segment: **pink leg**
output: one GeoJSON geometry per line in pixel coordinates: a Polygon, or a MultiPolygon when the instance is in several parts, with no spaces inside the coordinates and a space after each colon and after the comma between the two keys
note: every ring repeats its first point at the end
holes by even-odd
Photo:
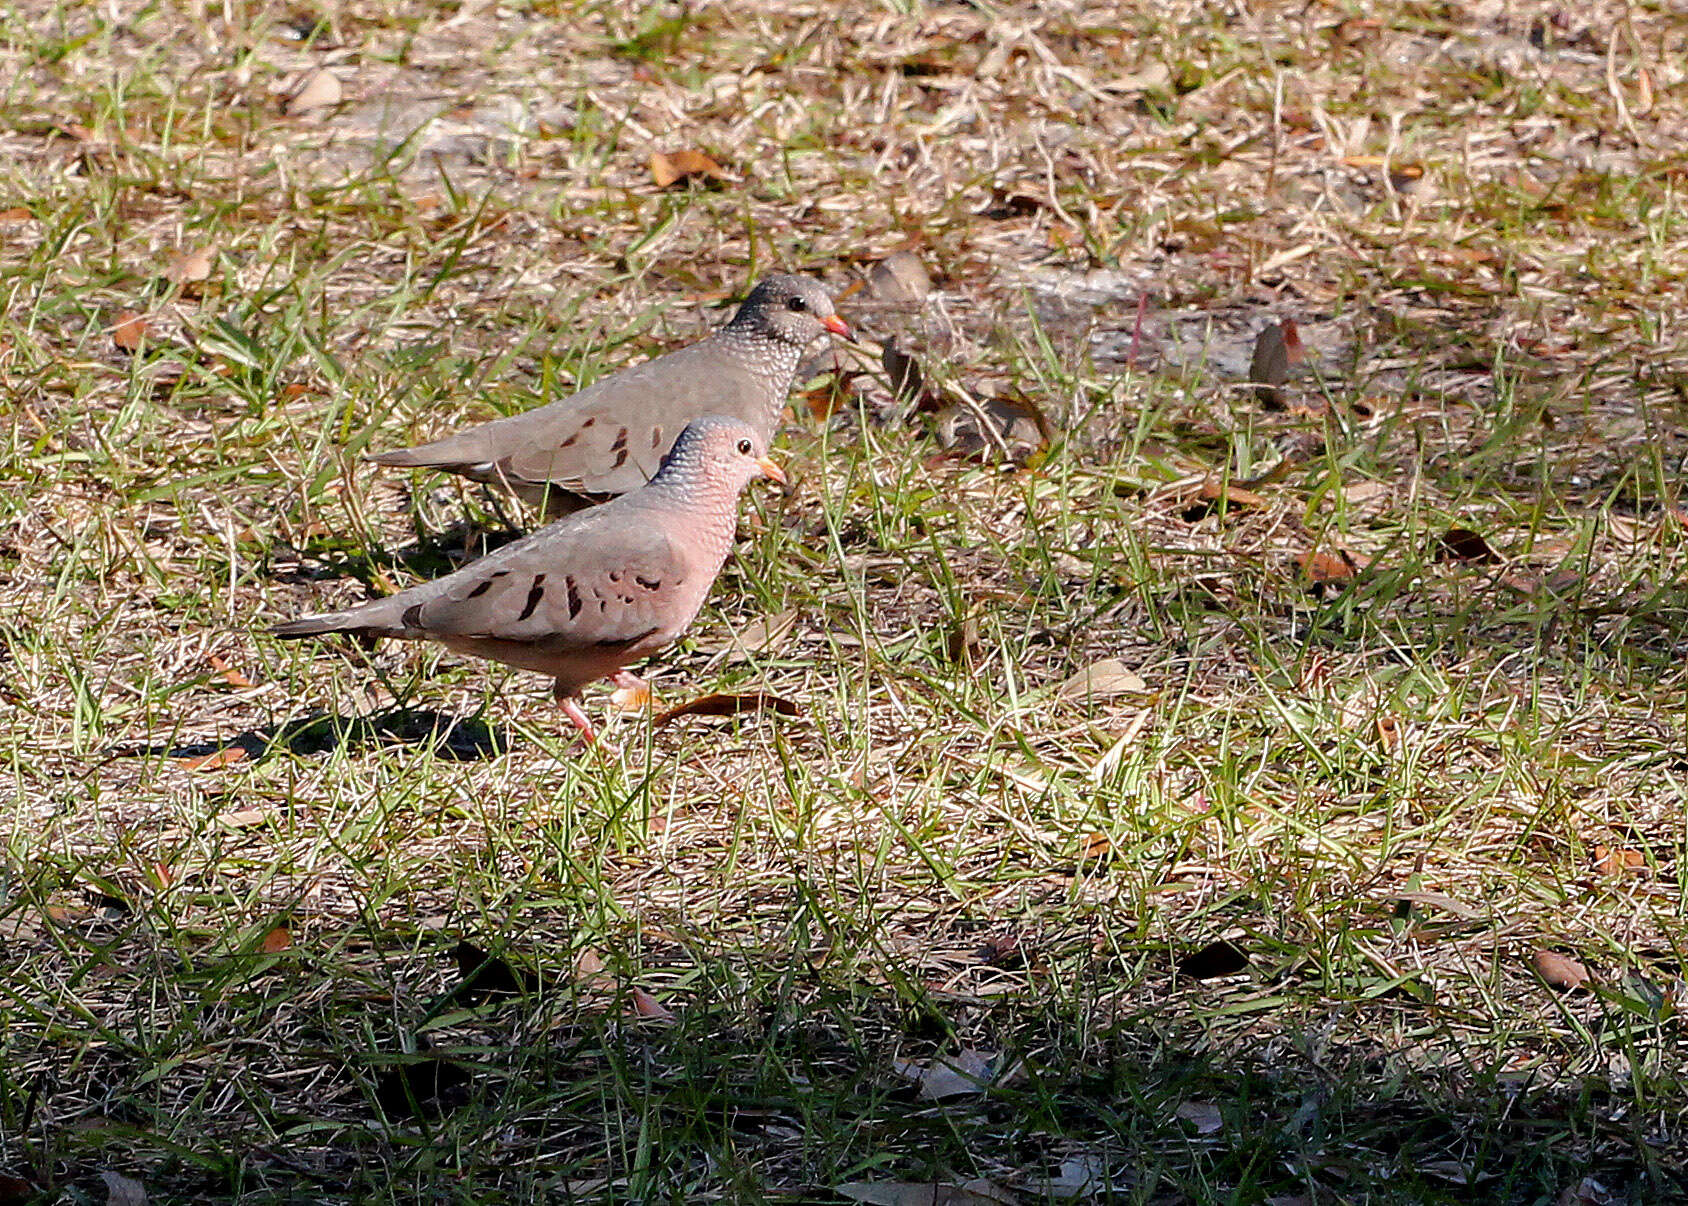
{"type": "Polygon", "coordinates": [[[616,686],[633,691],[649,692],[649,686],[647,682],[638,676],[626,670],[616,672],[612,679],[616,686]]]}
{"type": "Polygon", "coordinates": [[[559,701],[567,718],[579,732],[587,745],[593,745],[597,740],[597,734],[592,724],[579,705],[578,699],[571,695],[559,697],[559,701]]]}

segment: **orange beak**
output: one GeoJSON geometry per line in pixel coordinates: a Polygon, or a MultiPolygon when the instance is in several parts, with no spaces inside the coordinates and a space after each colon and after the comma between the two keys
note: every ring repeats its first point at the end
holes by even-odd
{"type": "Polygon", "coordinates": [[[758,459],[756,463],[761,471],[762,476],[774,481],[783,486],[787,485],[787,478],[780,466],[767,456],[758,459]]]}
{"type": "Polygon", "coordinates": [[[834,314],[822,319],[822,324],[829,332],[847,339],[851,338],[851,332],[848,326],[841,318],[834,314]]]}

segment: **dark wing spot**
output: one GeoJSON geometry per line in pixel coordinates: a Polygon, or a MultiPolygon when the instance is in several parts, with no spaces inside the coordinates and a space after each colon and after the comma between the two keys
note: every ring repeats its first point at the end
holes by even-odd
{"type": "Polygon", "coordinates": [[[621,580],[622,574],[620,570],[612,570],[608,572],[608,577],[611,582],[618,582],[621,580]]]}
{"type": "Polygon", "coordinates": [[[658,425],[653,428],[652,435],[652,442],[651,446],[653,451],[661,450],[663,446],[663,440],[664,432],[662,426],[658,425]]]}
{"type": "Polygon", "coordinates": [[[561,442],[558,449],[565,449],[576,443],[581,434],[577,431],[561,442]]]}
{"type": "Polygon", "coordinates": [[[421,628],[421,616],[423,604],[417,603],[406,609],[401,618],[401,625],[406,628],[421,628]]]}
{"type": "Polygon", "coordinates": [[[621,467],[628,459],[628,452],[626,448],[622,448],[617,451],[612,465],[612,469],[621,467]]]}
{"type": "Polygon", "coordinates": [[[596,417],[589,417],[581,422],[579,431],[584,431],[593,426],[596,421],[596,417]]]}
{"type": "Polygon", "coordinates": [[[492,588],[493,582],[490,578],[481,582],[466,596],[471,599],[480,597],[492,588]]]}
{"type": "Polygon", "coordinates": [[[635,580],[639,585],[647,590],[654,591],[660,588],[661,584],[661,579],[647,579],[641,576],[636,575],[635,580]]]}
{"type": "Polygon", "coordinates": [[[511,571],[507,569],[500,569],[492,572],[490,577],[494,579],[501,578],[508,575],[511,571]]]}
{"type": "Polygon", "coordinates": [[[629,433],[627,428],[623,427],[618,432],[611,446],[611,451],[618,451],[624,449],[627,443],[629,433]]]}
{"type": "Polygon", "coordinates": [[[544,597],[544,573],[535,576],[523,609],[517,618],[519,622],[527,620],[534,612],[544,597]]]}
{"type": "Polygon", "coordinates": [[[565,578],[567,593],[567,600],[569,617],[572,621],[579,613],[583,605],[577,585],[571,577],[565,578]]]}

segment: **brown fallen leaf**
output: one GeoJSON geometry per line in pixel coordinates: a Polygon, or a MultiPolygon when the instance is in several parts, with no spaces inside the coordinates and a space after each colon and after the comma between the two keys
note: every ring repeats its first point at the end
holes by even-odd
{"type": "Polygon", "coordinates": [[[763,690],[738,693],[712,693],[681,704],[662,712],[654,719],[653,724],[660,727],[685,716],[728,716],[757,711],[771,711],[778,715],[799,716],[803,714],[799,704],[763,690]]]}
{"type": "Polygon", "coordinates": [[[339,104],[343,97],[343,87],[338,77],[326,69],[317,69],[306,74],[282,101],[281,110],[284,116],[295,117],[318,110],[330,108],[339,104]]]}
{"type": "Polygon", "coordinates": [[[1646,858],[1641,850],[1595,845],[1595,868],[1599,874],[1607,876],[1619,876],[1646,868],[1646,858]]]}
{"type": "Polygon", "coordinates": [[[1452,561],[1473,564],[1500,564],[1503,559],[1495,552],[1482,535],[1472,529],[1455,526],[1438,538],[1435,558],[1439,563],[1452,561]]]}
{"type": "Polygon", "coordinates": [[[1213,979],[1241,973],[1249,967],[1250,961],[1247,952],[1230,940],[1221,939],[1210,943],[1180,959],[1177,964],[1179,974],[1197,979],[1213,979]]]}
{"type": "Polygon", "coordinates": [[[982,216],[996,220],[1004,220],[1036,214],[1046,206],[1043,199],[1028,193],[993,186],[991,203],[978,213],[982,216]]]}
{"type": "Polygon", "coordinates": [[[846,1183],[835,1187],[835,1192],[843,1197],[872,1206],[1016,1206],[1019,1199],[1009,1190],[986,1179],[978,1179],[964,1183],[934,1182],[903,1182],[899,1181],[846,1183]]]}
{"type": "Polygon", "coordinates": [[[868,282],[869,289],[877,300],[892,302],[920,302],[931,292],[931,278],[919,256],[910,250],[896,252],[875,264],[869,273],[868,282]]]}
{"type": "Polygon", "coordinates": [[[1531,964],[1536,973],[1551,987],[1560,991],[1575,991],[1584,988],[1592,978],[1586,966],[1574,958],[1540,948],[1531,954],[1531,964]]]}
{"type": "Polygon", "coordinates": [[[1001,460],[1022,465],[1033,463],[1047,448],[1054,438],[1054,428],[1037,404],[1023,395],[1000,395],[981,401],[967,399],[942,409],[933,420],[936,435],[950,456],[991,462],[1001,460]]]}
{"type": "Polygon", "coordinates": [[[1267,410],[1282,410],[1286,404],[1283,386],[1287,382],[1291,361],[1285,324],[1269,323],[1257,336],[1254,344],[1249,372],[1249,380],[1254,386],[1257,398],[1267,410]]]}
{"type": "Polygon", "coordinates": [[[668,1023],[675,1021],[675,1014],[649,993],[641,988],[635,986],[630,989],[630,998],[628,1012],[635,1017],[646,1020],[668,1023]]]}
{"type": "Polygon", "coordinates": [[[266,932],[260,944],[261,953],[275,954],[293,947],[293,939],[289,928],[284,925],[279,925],[266,932]]]}
{"type": "Polygon", "coordinates": [[[115,318],[112,329],[112,338],[118,349],[124,352],[133,354],[142,347],[148,330],[147,318],[137,312],[125,310],[118,313],[115,318]]]}
{"type": "Polygon", "coordinates": [[[717,181],[729,181],[733,178],[722,166],[709,156],[695,149],[682,149],[670,152],[653,152],[649,159],[649,169],[657,187],[664,188],[695,178],[717,181]]]}
{"type": "Polygon", "coordinates": [[[1187,523],[1197,523],[1219,510],[1260,509],[1268,505],[1264,497],[1242,486],[1217,477],[1207,477],[1193,493],[1183,495],[1188,500],[1179,512],[1181,518],[1187,523]]]}
{"type": "Polygon", "coordinates": [[[1192,1124],[1197,1135],[1206,1135],[1216,1133],[1223,1128],[1223,1117],[1218,1107],[1210,1103],[1197,1101],[1186,1101],[1175,1107],[1175,1116],[1192,1124]]]}
{"type": "Polygon", "coordinates": [[[954,1055],[939,1057],[929,1061],[893,1060],[893,1071],[915,1084],[920,1097],[934,1101],[980,1094],[993,1087],[1009,1084],[1023,1074],[1023,1065],[1018,1062],[1007,1064],[999,1053],[965,1048],[954,1055]]]}
{"type": "Polygon", "coordinates": [[[205,247],[182,252],[166,267],[162,275],[168,281],[180,287],[204,281],[209,278],[212,269],[214,252],[213,248],[205,247]]]}
{"type": "Polygon", "coordinates": [[[1401,737],[1399,721],[1395,716],[1385,714],[1377,717],[1375,723],[1379,746],[1387,753],[1393,753],[1400,744],[1401,737]]]}
{"type": "Polygon", "coordinates": [[[147,1191],[141,1182],[114,1171],[106,1170],[101,1172],[101,1177],[107,1187],[106,1206],[147,1206],[149,1199],[147,1191]]]}
{"type": "Polygon", "coordinates": [[[925,380],[917,360],[910,350],[904,336],[894,336],[881,346],[881,363],[894,396],[901,402],[910,402],[920,400],[925,392],[925,380]]]}
{"type": "Polygon", "coordinates": [[[268,808],[251,808],[231,811],[217,815],[215,822],[229,828],[239,829],[250,828],[268,824],[273,820],[273,814],[268,808]]]}
{"type": "Polygon", "coordinates": [[[637,685],[619,686],[612,692],[610,698],[612,706],[623,713],[645,711],[652,703],[653,695],[649,685],[641,681],[637,685]]]}
{"type": "Polygon", "coordinates": [[[1138,674],[1118,659],[1109,658],[1100,660],[1082,669],[1064,681],[1058,690],[1058,696],[1064,700],[1101,699],[1127,694],[1138,694],[1148,691],[1148,685],[1138,674]]]}
{"type": "Polygon", "coordinates": [[[34,221],[34,216],[30,210],[21,206],[0,210],[0,225],[13,224],[34,221]]]}
{"type": "MultiPolygon", "coordinates": [[[[183,768],[192,771],[211,771],[221,769],[244,761],[249,755],[246,747],[237,744],[227,746],[206,754],[181,759],[180,764],[183,768]]],[[[225,814],[232,816],[238,814],[225,814]]]]}
{"type": "Polygon", "coordinates": [[[796,624],[800,614],[797,609],[785,609],[778,612],[760,616],[732,630],[725,640],[706,649],[711,654],[725,653],[728,664],[742,663],[757,655],[775,651],[781,647],[796,624]]]}
{"type": "Polygon", "coordinates": [[[945,656],[949,662],[968,667],[976,666],[983,658],[984,652],[980,637],[978,617],[970,613],[957,622],[951,625],[945,636],[945,656]]]}
{"type": "Polygon", "coordinates": [[[1322,595],[1326,589],[1345,585],[1352,581],[1360,571],[1369,564],[1369,559],[1351,553],[1338,545],[1331,551],[1313,550],[1300,554],[1295,561],[1302,575],[1315,595],[1322,595]]]}
{"type": "Polygon", "coordinates": [[[534,993],[539,990],[539,979],[532,971],[522,968],[463,939],[454,946],[451,956],[458,969],[460,981],[449,993],[452,999],[467,1004],[477,1004],[495,998],[506,998],[534,993]]]}
{"type": "Polygon", "coordinates": [[[210,654],[208,660],[213,670],[230,686],[241,689],[253,688],[255,684],[238,671],[234,669],[222,658],[215,654],[210,654]]]}

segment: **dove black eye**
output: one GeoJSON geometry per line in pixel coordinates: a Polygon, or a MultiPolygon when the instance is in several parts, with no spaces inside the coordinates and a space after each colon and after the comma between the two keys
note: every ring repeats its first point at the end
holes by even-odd
{"type": "Polygon", "coordinates": [[[737,449],[741,455],[750,455],[753,449],[751,441],[747,439],[738,440],[737,449]]]}
{"type": "Polygon", "coordinates": [[[804,300],[800,297],[793,297],[788,300],[787,306],[791,311],[801,311],[807,308],[804,300]]]}

